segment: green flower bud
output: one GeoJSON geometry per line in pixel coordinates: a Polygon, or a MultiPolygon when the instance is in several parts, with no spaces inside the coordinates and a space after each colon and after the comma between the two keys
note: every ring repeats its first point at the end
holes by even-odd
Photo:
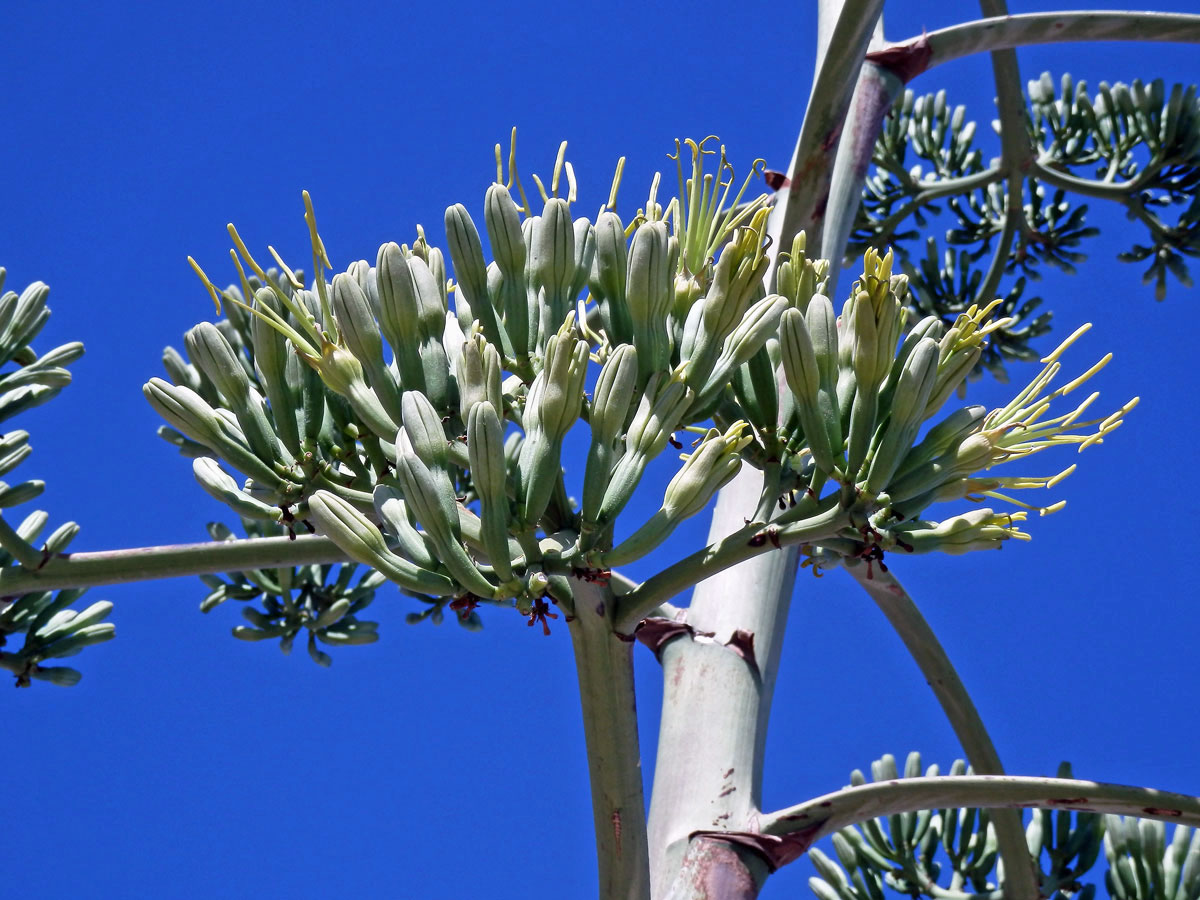
{"type": "Polygon", "coordinates": [[[19,505],[34,499],[43,493],[45,486],[44,481],[36,480],[30,480],[11,486],[0,481],[0,508],[7,508],[19,505]]]}
{"type": "Polygon", "coordinates": [[[615,212],[607,211],[599,215],[594,228],[595,250],[589,275],[589,289],[597,301],[604,327],[611,341],[618,344],[630,343],[633,339],[633,326],[625,291],[628,275],[628,251],[623,222],[615,212]]]}
{"type": "Polygon", "coordinates": [[[447,577],[421,568],[391,552],[377,526],[345,500],[328,491],[317,491],[309,500],[309,516],[319,531],[328,537],[353,560],[376,569],[406,589],[437,596],[448,596],[455,593],[455,586],[447,577]]]}
{"type": "Polygon", "coordinates": [[[485,222],[491,248],[496,264],[506,279],[519,282],[523,279],[526,255],[519,210],[506,187],[500,184],[493,184],[488,188],[485,198],[485,222]]]}
{"type": "Polygon", "coordinates": [[[17,430],[6,433],[0,439],[0,475],[6,474],[17,466],[32,452],[32,448],[28,443],[29,433],[22,430],[17,430]]]}
{"type": "Polygon", "coordinates": [[[921,521],[906,524],[893,529],[891,534],[912,553],[942,552],[956,555],[980,549],[999,549],[1003,542],[1010,539],[1029,540],[1029,535],[1013,527],[1013,523],[1025,519],[1025,513],[1017,513],[1009,515],[997,514],[990,508],[982,508],[936,523],[921,521]]]}
{"type": "Polygon", "coordinates": [[[251,451],[243,435],[229,421],[224,419],[195,392],[183,386],[172,385],[158,378],[153,378],[143,386],[143,393],[154,408],[170,425],[191,439],[207,447],[235,467],[261,484],[275,490],[282,488],[282,482],[273,469],[251,451]]]}
{"type": "Polygon", "coordinates": [[[926,418],[935,414],[955,390],[960,387],[968,376],[975,368],[983,350],[977,345],[954,353],[947,357],[939,367],[938,379],[929,399],[925,413],[926,418]]]}
{"type": "Polygon", "coordinates": [[[418,456],[406,432],[402,429],[397,436],[397,460],[396,475],[406,501],[438,551],[441,562],[460,585],[478,595],[491,598],[495,589],[480,572],[466,552],[461,542],[459,508],[452,484],[444,471],[430,469],[418,456]]]}
{"type": "Polygon", "coordinates": [[[438,565],[437,558],[428,539],[417,530],[410,519],[408,510],[401,493],[395,488],[388,485],[377,484],[373,492],[373,507],[387,535],[393,540],[403,556],[423,568],[434,570],[438,565]]]}
{"type": "MultiPolygon", "coordinates": [[[[494,269],[489,268],[488,283],[489,295],[495,309],[501,313],[505,329],[511,343],[513,354],[520,358],[527,357],[532,345],[529,340],[530,322],[525,269],[527,262],[526,246],[518,208],[503,185],[494,184],[488,189],[485,200],[485,222],[494,259],[494,269]]],[[[537,321],[533,323],[536,330],[537,321]]]]}
{"type": "Polygon", "coordinates": [[[907,452],[894,477],[901,477],[947,452],[951,447],[955,446],[969,434],[981,427],[987,413],[987,409],[979,404],[958,409],[941,422],[931,428],[920,443],[907,452]]]}
{"type": "Polygon", "coordinates": [[[41,646],[36,655],[41,659],[52,658],[66,658],[77,654],[87,647],[113,639],[115,635],[115,626],[109,623],[102,623],[81,628],[65,633],[61,637],[47,638],[37,635],[41,646]]]}
{"type": "Polygon", "coordinates": [[[197,481],[205,491],[218,500],[227,505],[245,519],[269,521],[278,521],[280,514],[279,507],[271,506],[240,490],[233,478],[223,471],[217,461],[209,457],[202,457],[193,460],[193,472],[197,481]]]}
{"type": "Polygon", "coordinates": [[[660,375],[653,379],[654,384],[648,385],[627,434],[626,445],[629,453],[652,458],[662,452],[694,396],[683,380],[682,373],[677,371],[669,376],[660,375]]]}
{"type": "Polygon", "coordinates": [[[938,349],[936,342],[928,338],[922,338],[906,360],[891,398],[890,414],[882,440],[873,453],[866,481],[866,490],[875,495],[884,490],[910,449],[924,417],[925,407],[936,380],[938,349]]]}
{"type": "Polygon", "coordinates": [[[194,364],[215,386],[230,407],[245,403],[250,392],[250,384],[246,370],[226,339],[212,322],[202,322],[185,333],[185,346],[194,364]]]}
{"type": "MultiPolygon", "coordinates": [[[[269,402],[275,431],[283,444],[294,457],[301,455],[300,438],[297,420],[298,399],[289,384],[287,376],[289,361],[297,358],[290,350],[287,337],[260,316],[251,316],[249,325],[255,370],[269,402]]],[[[279,316],[280,305],[271,288],[261,288],[255,294],[254,303],[261,308],[267,308],[279,316]]],[[[175,377],[177,383],[183,383],[175,377]]]]}
{"type": "Polygon", "coordinates": [[[494,409],[503,410],[502,391],[502,374],[500,357],[494,346],[490,344],[480,335],[475,336],[462,344],[462,352],[455,364],[456,378],[458,385],[461,416],[464,422],[468,419],[470,410],[476,403],[486,401],[491,403],[494,409]]]}
{"type": "Polygon", "coordinates": [[[787,299],[777,294],[771,294],[751,306],[735,329],[726,338],[720,354],[706,383],[698,401],[699,406],[715,391],[721,390],[729,381],[734,370],[744,364],[778,332],[780,317],[784,311],[790,308],[787,299]]]}
{"type": "Polygon", "coordinates": [[[881,374],[878,369],[878,339],[875,315],[868,295],[861,291],[856,297],[853,307],[852,338],[852,362],[856,380],[860,391],[873,390],[881,374]]]}
{"type": "Polygon", "coordinates": [[[739,420],[723,434],[717,429],[710,429],[697,450],[684,458],[684,464],[667,487],[663,503],[659,511],[633,534],[601,558],[604,567],[609,568],[629,563],[644,556],[662,543],[672,533],[679,523],[700,511],[718,490],[734,477],[741,465],[740,453],[753,439],[751,435],[742,436],[748,423],[739,420]]]}
{"type": "MultiPolygon", "coordinates": [[[[807,324],[806,316],[794,308],[784,312],[780,320],[780,349],[785,378],[793,396],[796,413],[817,469],[825,476],[833,475],[838,469],[842,450],[841,421],[836,392],[828,382],[821,379],[823,374],[807,324]]],[[[809,305],[809,314],[819,326],[823,341],[823,359],[827,360],[838,344],[830,345],[820,295],[815,295],[809,305]]]]}
{"type": "Polygon", "coordinates": [[[12,291],[4,298],[12,305],[0,315],[0,319],[4,324],[0,332],[0,348],[7,348],[7,358],[11,358],[12,354],[16,349],[29,344],[41,329],[49,317],[51,311],[44,306],[49,292],[49,287],[41,281],[35,281],[25,288],[18,297],[12,291]]]}
{"type": "MultiPolygon", "coordinates": [[[[216,387],[235,416],[249,445],[256,455],[266,463],[271,464],[282,455],[281,447],[263,405],[262,397],[251,385],[247,371],[239,355],[215,326],[206,322],[193,327],[184,337],[189,354],[197,366],[216,387]]],[[[290,462],[290,456],[283,462],[290,462]]]]}
{"type": "Polygon", "coordinates": [[[403,387],[421,391],[425,385],[418,349],[423,337],[420,326],[420,312],[409,264],[400,247],[394,243],[386,243],[380,247],[377,259],[376,274],[380,306],[380,324],[384,335],[394,352],[403,387]]]}
{"type": "Polygon", "coordinates": [[[670,236],[666,224],[660,221],[644,223],[635,231],[629,255],[628,274],[625,292],[630,312],[634,344],[638,349],[639,381],[643,383],[654,373],[664,371],[669,366],[670,344],[667,328],[667,316],[670,308],[674,273],[670,263],[670,236]]]}
{"type": "Polygon", "coordinates": [[[822,294],[813,294],[809,300],[805,315],[805,320],[812,344],[822,389],[831,392],[836,391],[838,376],[839,339],[838,335],[837,318],[830,300],[822,294]]]}
{"type": "Polygon", "coordinates": [[[465,294],[465,298],[488,340],[500,346],[504,345],[506,336],[502,334],[501,327],[489,299],[487,269],[478,232],[466,208],[460,203],[447,208],[445,215],[445,225],[448,243],[460,297],[465,294]]]}
{"type": "Polygon", "coordinates": [[[48,682],[57,686],[64,686],[69,687],[78,684],[82,677],[82,673],[73,668],[62,666],[46,666],[36,665],[29,674],[32,678],[48,682]]]}
{"type": "Polygon", "coordinates": [[[694,400],[694,395],[684,382],[680,371],[667,377],[660,373],[652,374],[626,437],[626,450],[611,474],[597,517],[598,522],[611,523],[628,502],[641,478],[648,461],[661,453],[682,417],[694,400]]]}
{"type": "Polygon", "coordinates": [[[595,229],[585,216],[573,221],[574,243],[575,248],[574,261],[574,279],[568,294],[571,299],[577,297],[587,284],[596,248],[595,229]]]}
{"type": "Polygon", "coordinates": [[[721,487],[734,477],[741,467],[741,451],[754,440],[752,435],[745,433],[749,424],[739,419],[723,434],[716,428],[710,429],[696,450],[685,458],[684,463],[667,487],[662,508],[673,521],[680,521],[698,513],[721,487]]]}
{"type": "Polygon", "coordinates": [[[636,387],[638,368],[636,348],[628,343],[617,347],[605,362],[597,379],[590,411],[590,424],[594,442],[612,445],[623,428],[630,408],[636,397],[636,387]]]}
{"type": "Polygon", "coordinates": [[[815,406],[817,393],[821,386],[820,374],[814,349],[804,315],[794,309],[788,309],[781,315],[779,336],[782,362],[786,381],[793,394],[804,404],[815,406]]]}
{"type": "Polygon", "coordinates": [[[570,292],[575,279],[575,237],[569,207],[565,200],[553,197],[547,200],[541,216],[537,220],[534,227],[532,263],[536,285],[546,292],[546,304],[542,309],[540,332],[547,337],[557,329],[571,309],[573,299],[570,292]]]}
{"type": "Polygon", "coordinates": [[[447,470],[448,464],[447,440],[440,416],[429,401],[422,393],[407,390],[402,397],[402,414],[404,431],[408,437],[415,452],[425,465],[435,469],[447,470]]]}
{"type": "MultiPolygon", "coordinates": [[[[202,389],[202,385],[198,370],[184,359],[182,355],[173,347],[169,346],[163,349],[162,358],[163,366],[172,382],[189,388],[198,392],[202,389]]],[[[264,325],[272,334],[279,334],[275,330],[264,325]]],[[[280,340],[286,344],[286,339],[279,335],[280,340]]],[[[256,316],[255,321],[259,321],[256,316]]]]}
{"type": "Polygon", "coordinates": [[[467,424],[467,442],[472,478],[480,498],[482,523],[481,538],[497,576],[502,583],[510,581],[513,576],[508,547],[508,526],[511,516],[507,493],[507,476],[504,452],[504,436],[502,423],[490,402],[482,400],[471,408],[467,424]]]}
{"type": "Polygon", "coordinates": [[[887,488],[893,504],[902,504],[936,489],[954,480],[989,467],[995,461],[996,453],[992,438],[987,432],[975,432],[968,435],[955,446],[934,460],[914,468],[902,476],[894,478],[887,488]]]}
{"type": "Polygon", "coordinates": [[[338,329],[347,347],[369,373],[384,368],[382,342],[382,337],[365,292],[354,278],[345,274],[338,274],[333,277],[332,290],[332,306],[338,329]]]}
{"type": "Polygon", "coordinates": [[[323,340],[319,359],[305,358],[320,376],[323,383],[335,393],[345,398],[361,421],[377,436],[386,440],[390,439],[398,426],[380,402],[378,395],[367,386],[362,366],[356,356],[345,346],[323,340]]]}
{"type": "Polygon", "coordinates": [[[527,432],[535,427],[541,430],[554,442],[560,442],[578,418],[581,410],[589,356],[588,342],[578,339],[574,332],[575,319],[572,311],[557,333],[547,343],[543,369],[535,379],[528,395],[525,410],[527,432]]]}

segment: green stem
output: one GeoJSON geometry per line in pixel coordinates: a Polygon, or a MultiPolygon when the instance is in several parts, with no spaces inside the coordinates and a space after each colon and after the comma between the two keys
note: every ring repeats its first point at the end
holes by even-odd
{"type": "Polygon", "coordinates": [[[1081,177],[1049,167],[1040,161],[1034,161],[1031,168],[1031,175],[1046,184],[1085,196],[1119,202],[1123,202],[1144,188],[1158,171],[1158,167],[1148,168],[1127,182],[1104,182],[1081,177]]]}
{"type": "Polygon", "coordinates": [[[922,188],[894,212],[880,223],[878,242],[884,244],[890,240],[896,228],[902,222],[921,207],[945,197],[965,194],[975,190],[985,188],[989,185],[1004,178],[1003,170],[998,167],[992,167],[971,175],[943,179],[922,188]]]}
{"type": "Polygon", "coordinates": [[[812,542],[831,537],[849,524],[849,516],[835,493],[821,502],[817,513],[801,521],[779,526],[762,523],[751,523],[729,535],[717,540],[650,577],[630,593],[619,598],[615,623],[617,631],[629,634],[648,613],[663,602],[714,575],[737,564],[782,547],[812,542]]]}
{"type": "Polygon", "coordinates": [[[1004,774],[997,751],[970,696],[936,635],[910,596],[892,573],[858,564],[846,569],[878,606],[903,642],[933,691],[976,773],[991,775],[1004,774]]]}
{"type": "Polygon", "coordinates": [[[926,61],[915,74],[941,64],[970,55],[1031,45],[1070,42],[1123,41],[1200,43],[1200,15],[1126,11],[1116,12],[1094,11],[1059,12],[1013,15],[988,12],[991,17],[945,28],[892,45],[892,48],[916,47],[924,43],[928,54],[926,61]]]}
{"type": "Polygon", "coordinates": [[[583,582],[574,582],[575,614],[569,625],[576,658],[588,760],[599,871],[601,900],[650,900],[648,848],[633,677],[632,653],[633,643],[614,632],[612,620],[614,598],[610,590],[583,582]]]}
{"type": "MultiPolygon", "coordinates": [[[[775,248],[789,250],[793,237],[801,230],[807,230],[808,246],[819,247],[833,171],[832,160],[844,126],[857,78],[870,38],[883,6],[882,0],[845,0],[834,19],[827,3],[822,6],[819,26],[830,42],[820,41],[818,70],[788,173],[789,185],[780,189],[768,229],[775,248]],[[825,47],[837,48],[836,52],[824,52],[825,47]]],[[[774,261],[767,279],[769,287],[774,281],[774,261]]]]}
{"type": "Polygon", "coordinates": [[[301,536],[292,541],[286,537],[259,538],[224,542],[210,542],[63,554],[48,561],[40,569],[31,570],[11,566],[0,570],[0,596],[15,596],[39,590],[56,590],[71,587],[89,587],[193,575],[344,561],[348,558],[331,540],[319,536],[301,536]]]}
{"type": "Polygon", "coordinates": [[[922,777],[867,784],[843,789],[764,816],[760,824],[763,835],[782,836],[802,831],[810,844],[842,828],[874,818],[936,808],[987,808],[992,809],[1041,808],[1121,815],[1161,820],[1184,826],[1200,826],[1200,797],[1138,787],[1059,778],[975,775],[922,777]]]}
{"type": "MultiPolygon", "coordinates": [[[[844,130],[834,162],[825,213],[826,221],[822,236],[821,255],[831,261],[827,291],[828,296],[836,296],[837,283],[847,242],[862,200],[863,187],[884,120],[896,97],[903,89],[903,81],[887,69],[867,60],[861,66],[848,111],[844,130]]],[[[883,20],[881,16],[877,21],[869,47],[875,49],[884,44],[883,20]]]]}
{"type": "Polygon", "coordinates": [[[19,562],[25,571],[34,570],[45,562],[41,551],[36,548],[18,534],[1,515],[0,517],[0,546],[19,562]]]}

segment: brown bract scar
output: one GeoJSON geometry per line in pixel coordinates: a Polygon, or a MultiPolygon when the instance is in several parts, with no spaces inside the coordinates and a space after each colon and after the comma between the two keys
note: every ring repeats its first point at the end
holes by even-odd
{"type": "Polygon", "coordinates": [[[723,842],[748,849],[762,857],[773,872],[798,859],[807,852],[819,836],[821,828],[820,823],[780,836],[749,832],[703,831],[692,832],[689,836],[690,840],[704,839],[723,842]]]}
{"type": "Polygon", "coordinates": [[[906,84],[927,69],[933,54],[927,33],[923,32],[920,36],[879,50],[867,53],[864,60],[875,64],[893,74],[906,84]]]}
{"type": "Polygon", "coordinates": [[[649,648],[660,661],[662,648],[669,642],[684,635],[690,636],[692,640],[698,643],[712,643],[725,648],[739,657],[749,666],[756,678],[761,677],[754,650],[754,636],[751,632],[740,629],[733,632],[728,641],[720,643],[715,640],[715,633],[698,631],[688,623],[663,617],[648,617],[640,622],[634,632],[634,637],[649,648]]]}

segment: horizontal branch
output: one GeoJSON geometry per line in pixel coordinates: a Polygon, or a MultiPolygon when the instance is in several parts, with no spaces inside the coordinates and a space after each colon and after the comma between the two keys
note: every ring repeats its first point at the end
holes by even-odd
{"type": "Polygon", "coordinates": [[[1005,776],[938,776],[896,780],[850,787],[762,816],[760,833],[779,837],[803,831],[813,842],[842,828],[874,818],[927,809],[950,808],[1042,808],[1125,815],[1166,821],[1189,826],[1200,826],[1200,797],[1139,787],[1045,777],[1005,776]]]}
{"type": "Polygon", "coordinates": [[[1029,175],[1053,187],[1064,189],[1088,197],[1123,202],[1143,189],[1157,173],[1158,168],[1144,170],[1128,181],[1114,181],[1108,182],[1082,177],[1047,166],[1044,162],[1038,160],[1033,162],[1029,175]]]}
{"type": "Polygon", "coordinates": [[[952,26],[890,45],[883,50],[868,54],[868,58],[895,70],[906,81],[935,66],[970,55],[1031,45],[1070,42],[1121,41],[1200,43],[1200,15],[1145,12],[1072,11],[1028,14],[988,18],[952,26]]]}
{"type": "Polygon", "coordinates": [[[54,590],[72,587],[91,587],[183,576],[345,561],[347,557],[333,542],[324,537],[309,535],[290,540],[286,537],[276,537],[122,549],[106,551],[63,554],[49,560],[41,568],[33,570],[12,566],[0,570],[0,596],[14,596],[39,590],[54,590]]]}

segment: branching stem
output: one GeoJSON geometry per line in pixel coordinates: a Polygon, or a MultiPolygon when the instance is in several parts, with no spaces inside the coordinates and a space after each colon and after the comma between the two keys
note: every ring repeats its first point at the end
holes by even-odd
{"type": "Polygon", "coordinates": [[[331,540],[319,536],[307,535],[291,540],[286,537],[259,538],[231,541],[171,545],[66,554],[50,559],[41,568],[29,569],[13,566],[0,570],[0,596],[13,596],[40,590],[52,590],[73,587],[90,587],[194,575],[345,561],[347,557],[331,540]]]}
{"type": "Polygon", "coordinates": [[[890,45],[894,48],[925,46],[928,55],[920,72],[969,55],[1031,45],[1070,42],[1123,41],[1200,43],[1200,15],[1151,12],[1077,11],[994,16],[949,27],[890,45]]]}
{"type": "Polygon", "coordinates": [[[803,831],[813,842],[845,827],[873,818],[926,809],[947,808],[979,808],[1002,809],[1042,808],[1122,815],[1154,819],[1192,827],[1200,825],[1200,797],[1138,787],[1059,778],[975,775],[971,776],[942,776],[901,779],[846,788],[764,816],[762,820],[762,834],[781,836],[803,831]]]}

